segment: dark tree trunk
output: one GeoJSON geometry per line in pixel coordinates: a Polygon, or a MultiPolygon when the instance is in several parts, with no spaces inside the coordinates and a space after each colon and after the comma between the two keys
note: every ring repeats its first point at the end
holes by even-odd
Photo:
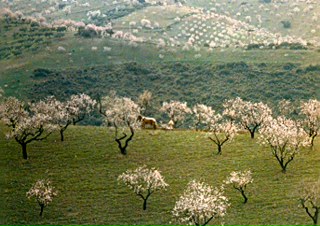
{"type": "Polygon", "coordinates": [[[244,199],[244,203],[243,201],[244,204],[247,203],[248,199],[246,195],[245,194],[243,189],[241,189],[241,193],[244,199]]]}
{"type": "Polygon", "coordinates": [[[216,145],[218,146],[218,150],[217,155],[221,155],[222,153],[222,145],[216,145]]]}
{"type": "Polygon", "coordinates": [[[255,131],[250,131],[251,138],[254,139],[255,131]]]}
{"type": "Polygon", "coordinates": [[[23,143],[21,144],[22,148],[23,159],[28,159],[27,150],[27,144],[25,143],[23,143]]]}
{"type": "Polygon", "coordinates": [[[319,208],[316,208],[314,217],[313,218],[313,222],[315,226],[316,224],[317,226],[318,222],[319,208]]]}
{"type": "Polygon", "coordinates": [[[40,216],[42,216],[44,208],[44,205],[42,204],[40,204],[41,209],[40,212],[40,216]]]}
{"type": "Polygon", "coordinates": [[[62,143],[64,140],[64,130],[60,130],[60,136],[62,143]]]}
{"type": "Polygon", "coordinates": [[[147,206],[147,199],[144,199],[143,206],[143,210],[146,210],[147,206]]]}
{"type": "Polygon", "coordinates": [[[134,135],[134,131],[132,127],[130,125],[130,130],[131,134],[126,140],[127,134],[124,133],[124,136],[119,138],[116,137],[115,140],[118,144],[118,146],[121,152],[121,154],[126,155],[127,153],[126,148],[127,148],[129,143],[132,139],[134,135]],[[124,145],[122,145],[121,141],[124,140],[125,140],[124,145]]]}
{"type": "Polygon", "coordinates": [[[316,136],[317,135],[313,135],[312,134],[310,144],[312,148],[314,145],[314,140],[316,136]]]}

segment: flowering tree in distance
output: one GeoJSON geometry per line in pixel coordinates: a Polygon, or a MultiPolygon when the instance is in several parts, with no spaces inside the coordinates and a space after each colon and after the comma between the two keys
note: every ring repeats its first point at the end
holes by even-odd
{"type": "Polygon", "coordinates": [[[79,122],[85,118],[89,114],[93,111],[97,101],[91,99],[91,97],[85,94],[80,94],[78,95],[72,95],[69,100],[65,102],[61,102],[57,100],[54,96],[49,97],[44,101],[47,109],[50,109],[48,113],[52,118],[53,124],[57,125],[59,129],[61,141],[64,141],[64,132],[71,124],[75,124],[79,122]]]}
{"type": "Polygon", "coordinates": [[[140,107],[133,101],[129,98],[123,97],[123,98],[115,96],[109,96],[102,98],[100,106],[105,106],[105,111],[102,110],[102,107],[100,107],[100,111],[106,118],[106,123],[114,126],[115,130],[115,140],[117,143],[120,150],[121,154],[126,155],[127,153],[127,148],[129,143],[132,139],[134,135],[134,132],[137,127],[137,119],[140,114],[140,107]],[[123,130],[123,135],[121,136],[118,135],[118,131],[121,127],[123,130]],[[125,130],[127,128],[129,128],[130,132],[129,138],[125,130]]]}
{"type": "Polygon", "coordinates": [[[301,111],[300,111],[302,116],[304,117],[303,123],[303,127],[306,133],[309,135],[310,141],[311,146],[313,146],[315,137],[319,134],[320,130],[320,101],[319,101],[315,99],[304,102],[303,102],[300,107],[301,111]]]}
{"type": "Polygon", "coordinates": [[[147,90],[143,92],[139,97],[137,102],[141,110],[141,114],[146,115],[148,113],[151,106],[152,96],[152,92],[151,92],[147,90]]]}
{"type": "Polygon", "coordinates": [[[183,194],[176,203],[174,208],[172,212],[173,216],[178,222],[182,224],[199,225],[206,225],[212,220],[218,217],[223,217],[226,213],[226,211],[229,205],[227,197],[223,194],[223,188],[220,189],[214,188],[202,182],[198,182],[194,180],[188,184],[187,188],[183,194]]]}
{"type": "Polygon", "coordinates": [[[222,146],[226,143],[232,141],[235,136],[237,132],[237,128],[232,121],[228,120],[222,121],[222,116],[219,114],[217,114],[212,117],[210,122],[208,123],[210,129],[207,135],[209,139],[217,145],[218,150],[217,154],[222,154],[222,146]]]}
{"type": "Polygon", "coordinates": [[[30,189],[26,194],[27,198],[32,199],[30,198],[35,198],[39,205],[41,209],[40,212],[40,216],[42,216],[44,208],[45,207],[50,203],[57,194],[57,193],[51,185],[51,182],[48,180],[38,180],[30,189]]]}
{"type": "Polygon", "coordinates": [[[318,219],[320,211],[320,180],[316,181],[318,182],[308,184],[304,184],[304,187],[299,200],[300,200],[301,207],[304,208],[309,217],[312,219],[314,225],[318,225],[318,219]]]}
{"type": "Polygon", "coordinates": [[[188,107],[186,102],[184,103],[177,101],[170,101],[170,103],[166,102],[163,102],[163,104],[161,108],[160,109],[161,112],[164,112],[168,114],[170,118],[170,122],[171,120],[174,124],[174,128],[178,127],[178,122],[183,122],[187,114],[191,114],[192,112],[190,108],[188,107]]]}
{"type": "Polygon", "coordinates": [[[260,132],[261,136],[260,137],[260,142],[263,144],[268,144],[271,148],[272,154],[276,159],[280,165],[284,174],[288,165],[294,158],[296,154],[300,151],[301,147],[309,145],[309,141],[307,139],[307,135],[300,125],[295,121],[290,119],[286,119],[284,116],[280,116],[276,118],[269,118],[268,123],[264,126],[262,128],[260,132]]]}
{"type": "Polygon", "coordinates": [[[66,106],[68,113],[72,119],[73,125],[83,120],[89,113],[93,111],[96,105],[96,101],[92,99],[89,95],[82,93],[83,94],[72,95],[70,98],[70,100],[68,100],[66,106]]]}
{"type": "MultiPolygon", "coordinates": [[[[194,122],[195,120],[195,127],[197,131],[199,127],[199,126],[203,125],[210,126],[210,123],[209,123],[214,116],[215,112],[212,108],[212,107],[204,105],[205,104],[198,104],[194,106],[192,110],[195,116],[194,122]]],[[[211,127],[207,128],[210,129],[210,128],[211,127]]]]}
{"type": "Polygon", "coordinates": [[[154,168],[148,169],[145,165],[134,170],[128,170],[124,173],[122,174],[118,177],[118,181],[121,181],[125,183],[128,187],[134,191],[134,193],[143,199],[143,210],[146,210],[147,206],[147,201],[151,194],[158,190],[165,189],[168,185],[164,180],[163,176],[160,173],[157,169],[154,168]]]}
{"type": "Polygon", "coordinates": [[[238,97],[227,101],[223,104],[224,108],[223,116],[224,115],[230,118],[230,119],[239,123],[243,129],[250,131],[251,138],[254,138],[255,132],[262,126],[265,121],[272,113],[271,109],[265,104],[261,102],[257,103],[253,103],[249,101],[245,101],[238,97]]]}
{"type": "Polygon", "coordinates": [[[242,171],[237,171],[231,172],[229,177],[226,179],[225,183],[228,184],[232,184],[234,188],[240,192],[244,199],[244,203],[247,203],[248,199],[245,193],[246,186],[251,183],[253,182],[251,170],[247,170],[247,171],[240,172],[242,171]]]}
{"type": "Polygon", "coordinates": [[[20,101],[15,98],[8,98],[4,105],[4,110],[2,115],[2,119],[7,126],[12,129],[6,134],[7,138],[13,138],[20,144],[22,148],[23,158],[26,159],[28,158],[27,151],[27,144],[33,141],[40,141],[47,138],[52,132],[56,130],[56,126],[52,124],[52,119],[49,114],[45,104],[41,101],[37,103],[31,104],[28,111],[27,111],[24,103],[20,101]]]}

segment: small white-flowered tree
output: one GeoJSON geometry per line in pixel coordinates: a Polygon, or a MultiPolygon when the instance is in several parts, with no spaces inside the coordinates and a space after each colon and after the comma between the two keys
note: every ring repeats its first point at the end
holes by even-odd
{"type": "Polygon", "coordinates": [[[311,146],[313,146],[315,137],[319,134],[320,130],[320,101],[319,101],[315,99],[311,99],[306,102],[303,102],[300,107],[301,110],[300,113],[304,118],[302,124],[305,131],[309,136],[311,146]]]}
{"type": "Polygon", "coordinates": [[[89,95],[83,93],[81,94],[73,95],[69,98],[71,99],[67,101],[66,106],[68,113],[72,119],[72,121],[74,125],[79,122],[83,120],[86,116],[94,110],[96,105],[96,101],[92,99],[89,95]]]}
{"type": "Polygon", "coordinates": [[[96,104],[95,100],[91,99],[91,97],[85,94],[80,94],[76,95],[71,95],[70,99],[65,102],[58,101],[55,97],[51,96],[46,99],[43,104],[47,106],[45,107],[50,110],[48,112],[52,119],[52,123],[58,127],[60,133],[60,137],[61,141],[64,141],[64,132],[71,124],[75,124],[81,121],[94,110],[96,104]]]}
{"type": "Polygon", "coordinates": [[[265,104],[261,102],[257,103],[253,103],[249,101],[245,101],[238,97],[227,101],[223,104],[224,108],[223,115],[240,124],[242,128],[249,131],[252,139],[254,138],[255,132],[265,123],[266,119],[270,117],[273,111],[265,104]]]}
{"type": "Polygon", "coordinates": [[[225,183],[228,184],[232,184],[234,188],[240,192],[244,199],[244,203],[247,203],[248,199],[248,198],[245,193],[245,190],[247,185],[253,182],[252,174],[250,170],[245,170],[247,171],[237,171],[231,172],[229,177],[226,179],[225,183]]]}
{"type": "Polygon", "coordinates": [[[320,180],[316,181],[318,182],[306,184],[308,183],[303,183],[303,188],[299,198],[300,202],[302,208],[304,208],[309,217],[312,219],[314,225],[318,225],[318,219],[320,211],[320,180]]]}
{"type": "Polygon", "coordinates": [[[284,117],[280,116],[276,118],[270,117],[265,125],[261,128],[259,140],[261,144],[268,144],[271,148],[272,154],[276,159],[280,165],[284,174],[288,165],[295,158],[296,154],[300,151],[301,147],[310,145],[310,143],[307,135],[298,122],[284,117]]]}
{"type": "Polygon", "coordinates": [[[192,110],[195,117],[194,121],[196,130],[198,130],[201,125],[203,126],[207,126],[208,128],[206,129],[210,129],[210,122],[214,116],[215,114],[215,110],[213,110],[211,106],[209,106],[202,104],[198,104],[194,106],[192,110]]]}
{"type": "Polygon", "coordinates": [[[161,174],[157,169],[153,168],[150,169],[145,166],[141,166],[134,170],[127,170],[126,172],[122,174],[118,177],[118,181],[120,181],[126,184],[130,189],[134,191],[135,194],[143,199],[143,210],[146,210],[147,206],[147,201],[151,194],[158,190],[164,189],[169,186],[168,185],[164,180],[163,176],[161,174]]]}
{"type": "Polygon", "coordinates": [[[144,115],[148,114],[150,110],[152,102],[152,92],[151,92],[147,90],[145,90],[140,96],[139,94],[138,100],[137,102],[141,110],[141,114],[144,115]]]}
{"type": "Polygon", "coordinates": [[[26,194],[26,195],[28,199],[34,198],[38,203],[41,209],[40,210],[40,216],[42,216],[44,208],[45,207],[50,203],[51,203],[54,197],[57,196],[57,191],[55,191],[54,187],[51,186],[51,182],[48,180],[38,180],[30,189],[26,194]]]}
{"type": "Polygon", "coordinates": [[[178,122],[182,123],[184,120],[187,114],[192,114],[192,112],[190,108],[188,107],[186,102],[184,103],[177,101],[170,101],[170,103],[166,102],[163,102],[163,104],[161,108],[160,107],[160,112],[164,112],[167,113],[170,118],[170,122],[171,120],[174,124],[175,129],[176,128],[179,126],[178,123],[178,122]]]}
{"type": "Polygon", "coordinates": [[[12,129],[6,134],[7,139],[13,138],[21,145],[22,149],[23,158],[26,159],[28,158],[27,151],[27,144],[33,141],[40,141],[46,139],[53,131],[57,130],[57,126],[52,123],[52,118],[48,112],[50,111],[42,101],[35,103],[29,105],[28,111],[26,106],[23,102],[11,97],[4,103],[4,109],[2,115],[2,119],[7,126],[12,129]]]}
{"type": "Polygon", "coordinates": [[[217,145],[218,150],[217,154],[222,154],[222,146],[226,143],[232,141],[235,136],[237,133],[238,129],[234,123],[232,121],[228,120],[223,120],[222,116],[219,114],[215,114],[211,119],[208,124],[208,126],[210,129],[208,133],[207,134],[208,138],[217,145]]]}
{"type": "Polygon", "coordinates": [[[100,113],[105,116],[105,120],[107,125],[112,125],[115,129],[115,140],[117,143],[120,150],[121,154],[126,155],[127,153],[127,148],[129,143],[132,139],[135,131],[138,127],[138,123],[137,119],[140,114],[140,108],[134,101],[129,98],[123,97],[117,97],[115,93],[110,96],[103,97],[100,102],[100,113]],[[129,128],[131,134],[129,138],[125,131],[126,128],[129,128]],[[119,129],[123,129],[123,136],[119,137],[118,132],[119,129]],[[123,139],[125,141],[122,143],[123,139]]]}
{"type": "Polygon", "coordinates": [[[205,183],[192,180],[188,185],[182,196],[179,197],[172,212],[173,216],[177,222],[181,224],[196,225],[207,225],[210,221],[219,217],[223,217],[226,213],[226,211],[229,206],[228,200],[224,193],[223,188],[213,188],[205,183]]]}

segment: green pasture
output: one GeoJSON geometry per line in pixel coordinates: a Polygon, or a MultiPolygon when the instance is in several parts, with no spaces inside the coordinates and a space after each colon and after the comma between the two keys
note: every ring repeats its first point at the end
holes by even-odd
{"type": "Polygon", "coordinates": [[[66,130],[66,142],[60,143],[58,134],[54,134],[44,141],[28,145],[29,160],[23,160],[20,147],[14,140],[6,140],[4,134],[7,129],[1,125],[0,140],[0,167],[1,172],[0,195],[0,224],[145,224],[175,224],[170,215],[176,201],[185,188],[188,182],[193,179],[201,180],[213,186],[220,186],[231,171],[251,169],[255,181],[246,188],[249,199],[248,204],[243,204],[241,195],[235,190],[230,187],[226,186],[226,195],[230,200],[231,205],[224,219],[216,219],[212,224],[243,225],[262,224],[282,225],[307,224],[312,223],[303,209],[299,207],[299,189],[302,181],[314,181],[319,179],[320,172],[319,163],[320,159],[319,140],[317,139],[314,149],[303,149],[288,167],[287,173],[282,173],[279,165],[271,155],[270,149],[257,144],[257,140],[250,139],[248,134],[239,134],[233,142],[223,146],[222,155],[216,155],[216,149],[212,142],[207,138],[205,133],[190,130],[182,131],[141,130],[137,132],[129,146],[127,156],[121,155],[113,138],[113,131],[105,127],[88,127],[76,126],[66,130]],[[166,191],[155,192],[150,198],[146,212],[142,210],[142,200],[126,187],[117,182],[117,176],[128,169],[133,169],[142,165],[159,168],[166,182],[170,185],[166,191]],[[43,217],[39,217],[40,208],[37,203],[26,198],[26,193],[35,181],[42,178],[50,179],[53,185],[58,191],[58,195],[49,206],[45,208],[43,217]]]}

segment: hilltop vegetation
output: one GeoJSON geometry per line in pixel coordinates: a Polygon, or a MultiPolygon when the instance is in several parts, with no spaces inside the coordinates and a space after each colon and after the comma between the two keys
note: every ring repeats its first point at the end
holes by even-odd
{"type": "Polygon", "coordinates": [[[94,97],[109,95],[109,90],[116,90],[118,95],[131,97],[135,99],[145,90],[150,90],[153,94],[153,115],[158,115],[157,117],[161,120],[158,110],[164,101],[174,100],[187,101],[190,106],[200,103],[215,107],[213,108],[221,112],[222,103],[226,100],[240,96],[245,99],[255,102],[261,101],[270,104],[270,106],[276,106],[279,101],[283,99],[287,99],[295,101],[320,98],[320,84],[316,81],[320,80],[318,67],[300,67],[294,64],[286,64],[281,67],[271,67],[270,65],[260,64],[249,65],[243,62],[219,65],[203,64],[201,66],[193,63],[179,63],[153,64],[147,66],[135,63],[130,63],[114,66],[100,66],[74,70],[75,69],[61,71],[40,69],[35,70],[31,79],[33,85],[29,87],[25,87],[27,90],[28,99],[36,100],[43,99],[50,95],[58,96],[62,99],[68,98],[70,95],[84,92],[94,97]]]}

